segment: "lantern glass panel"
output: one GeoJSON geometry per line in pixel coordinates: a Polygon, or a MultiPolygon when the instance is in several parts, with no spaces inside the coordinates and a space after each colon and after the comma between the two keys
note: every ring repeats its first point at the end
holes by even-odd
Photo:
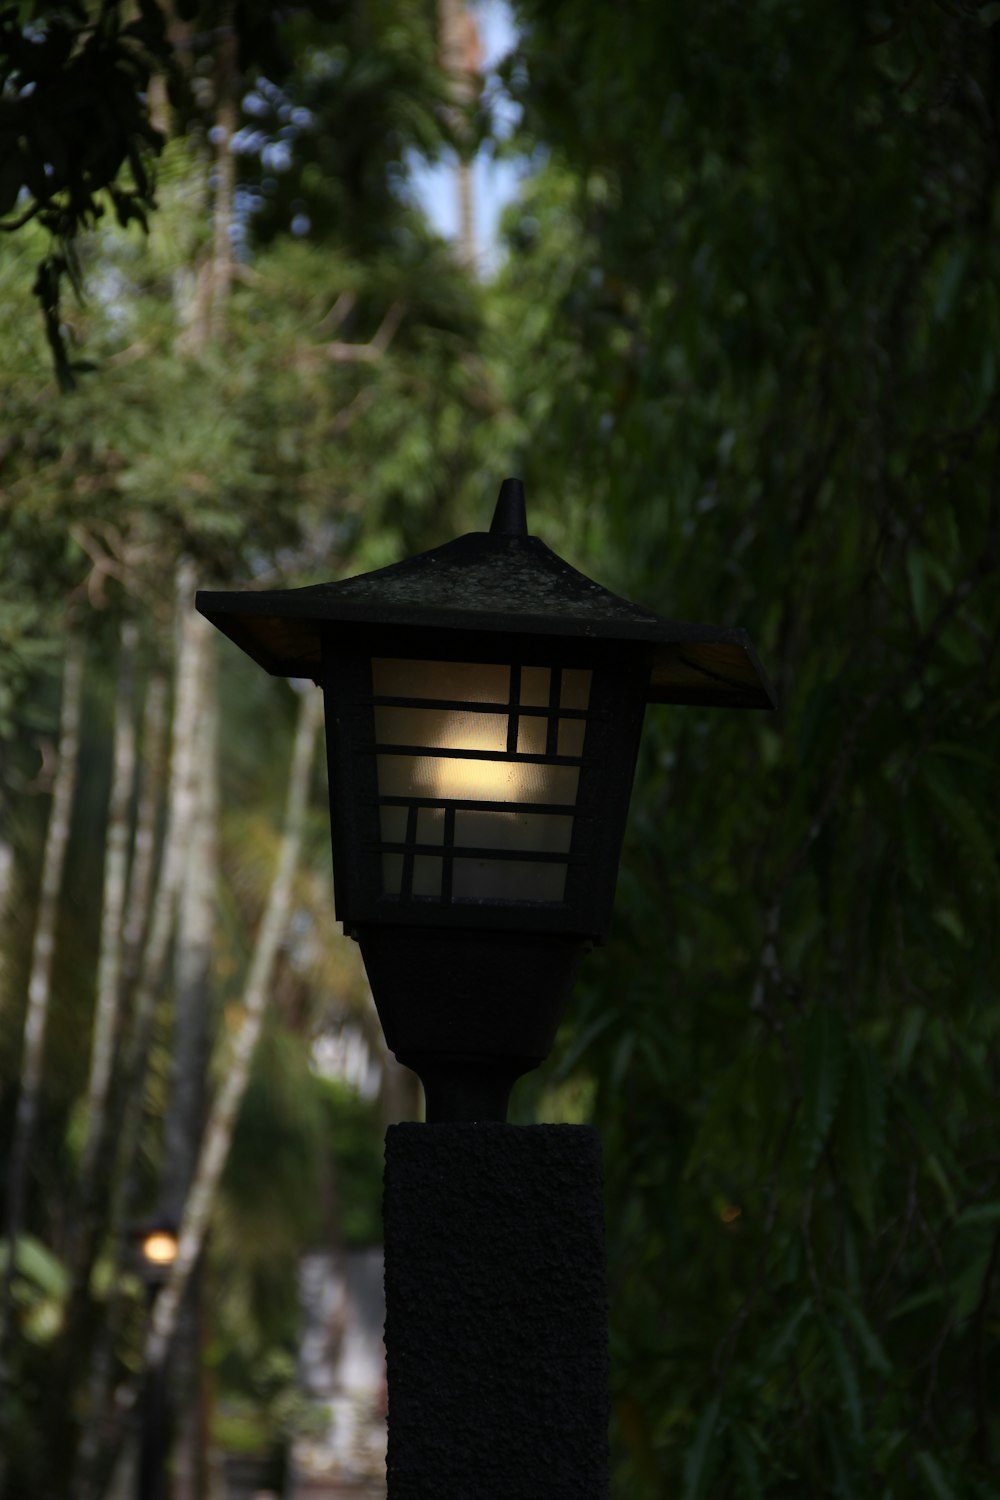
{"type": "Polygon", "coordinates": [[[575,809],[583,760],[592,674],[589,669],[377,658],[372,661],[373,709],[383,895],[404,900],[558,903],[564,900],[575,809]]]}

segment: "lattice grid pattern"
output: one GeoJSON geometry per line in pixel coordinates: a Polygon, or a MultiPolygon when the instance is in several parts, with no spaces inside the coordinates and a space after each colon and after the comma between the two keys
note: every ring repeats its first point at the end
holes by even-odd
{"type": "Polygon", "coordinates": [[[372,662],[373,710],[383,894],[400,900],[442,902],[486,901],[560,903],[565,894],[586,738],[592,671],[574,667],[375,658],[372,662]]]}

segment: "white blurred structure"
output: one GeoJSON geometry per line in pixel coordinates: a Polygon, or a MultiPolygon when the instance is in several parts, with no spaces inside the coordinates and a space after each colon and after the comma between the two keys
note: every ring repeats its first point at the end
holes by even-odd
{"type": "Polygon", "coordinates": [[[383,1258],[380,1246],[343,1252],[318,1252],[307,1255],[300,1264],[300,1295],[303,1317],[299,1356],[301,1389],[327,1413],[325,1431],[307,1439],[298,1439],[293,1446],[291,1496],[303,1500],[310,1495],[385,1495],[386,1385],[383,1334],[384,1317],[383,1258]]]}
{"type": "Polygon", "coordinates": [[[339,1028],[326,1030],[313,1041],[311,1052],[312,1069],[323,1078],[340,1080],[350,1085],[364,1099],[371,1100],[377,1097],[381,1088],[381,1059],[373,1054],[364,1031],[356,1022],[347,1020],[339,1028]]]}

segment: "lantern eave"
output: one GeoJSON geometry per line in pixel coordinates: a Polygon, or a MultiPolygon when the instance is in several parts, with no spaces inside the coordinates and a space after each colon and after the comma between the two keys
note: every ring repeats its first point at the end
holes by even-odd
{"type": "Polygon", "coordinates": [[[773,709],[775,696],[743,629],[672,621],[616,595],[574,569],[536,537],[470,533],[446,545],[382,569],[343,580],[292,589],[262,591],[198,592],[198,610],[272,675],[319,678],[322,627],[354,630],[385,625],[403,630],[439,630],[467,634],[475,632],[614,643],[650,655],[650,702],[773,709]]]}

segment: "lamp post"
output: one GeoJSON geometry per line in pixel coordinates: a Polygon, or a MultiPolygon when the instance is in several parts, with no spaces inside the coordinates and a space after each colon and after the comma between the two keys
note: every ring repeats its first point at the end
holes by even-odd
{"type": "MultiPolygon", "coordinates": [[[[169,1377],[166,1363],[161,1363],[146,1371],[141,1404],[139,1461],[137,1471],[137,1500],[167,1500],[167,1463],[170,1439],[169,1377]]],[[[178,1251],[177,1223],[162,1217],[156,1217],[136,1227],[133,1233],[137,1263],[146,1289],[148,1305],[151,1309],[159,1291],[166,1282],[178,1251]]]]}
{"type": "Polygon", "coordinates": [[[607,933],[645,702],[771,709],[774,697],[743,630],[669,622],[610,593],[569,566],[527,531],[522,485],[506,479],[489,533],[474,533],[399,564],[346,580],[293,590],[198,594],[198,609],[271,674],[315,679],[325,690],[336,909],[346,931],[359,942],[388,1045],[425,1083],[428,1121],[504,1119],[511,1083],[547,1056],[582,954],[607,933]]]}
{"type": "Polygon", "coordinates": [[[512,1083],[547,1057],[583,954],[607,935],[626,815],[646,702],[771,709],[774,699],[747,635],[739,629],[672,622],[623,600],[573,568],[527,531],[523,485],[504,480],[491,528],[375,572],[303,589],[197,595],[197,608],[271,674],[314,679],[325,691],[336,914],[360,946],[388,1047],[423,1080],[428,1126],[392,1127],[386,1141],[386,1261],[390,1497],[470,1500],[599,1496],[606,1490],[605,1426],[606,1341],[597,1141],[579,1127],[505,1127],[512,1083]],[[553,1312],[574,1286],[588,1314],[553,1312]]]}

